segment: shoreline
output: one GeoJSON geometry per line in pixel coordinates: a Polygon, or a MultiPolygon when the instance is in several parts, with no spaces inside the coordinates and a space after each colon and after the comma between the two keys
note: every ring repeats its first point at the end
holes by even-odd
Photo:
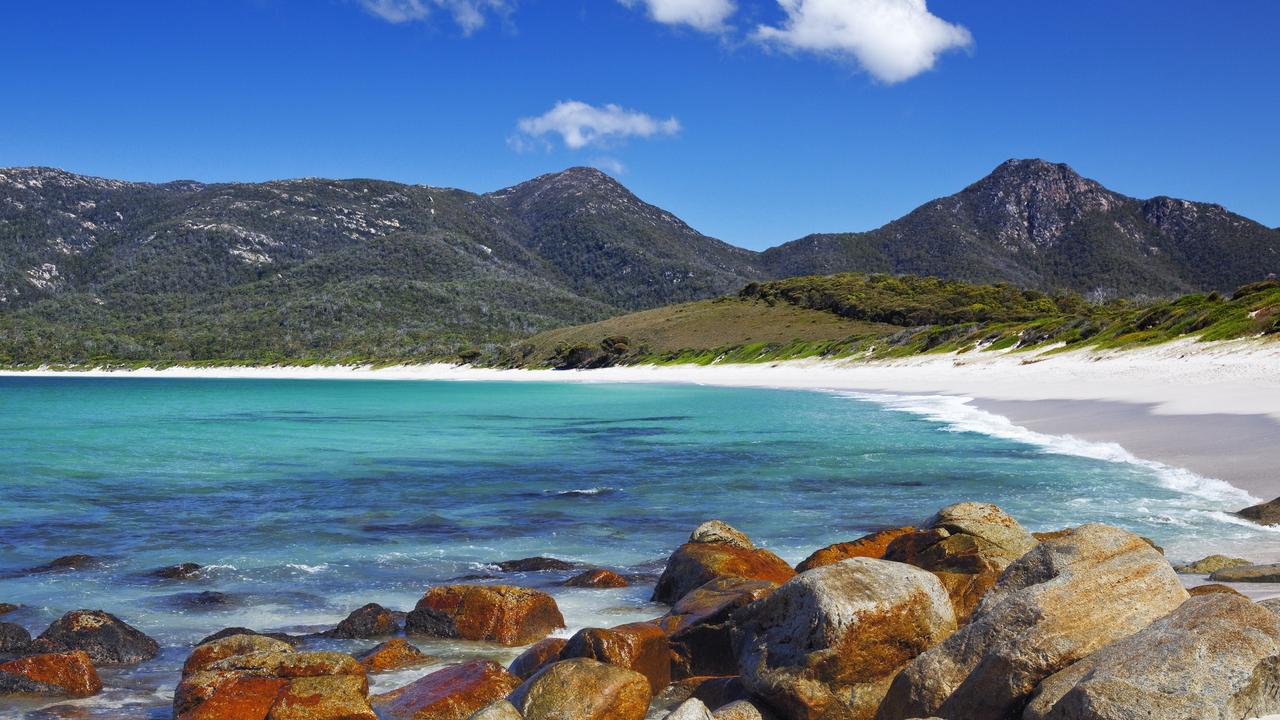
{"type": "Polygon", "coordinates": [[[1280,456],[1280,343],[1237,341],[1207,343],[1185,340],[1144,348],[1115,351],[1081,350],[1059,353],[983,353],[924,355],[888,361],[806,360],[756,364],[624,366],[587,370],[502,370],[440,364],[390,366],[377,369],[353,366],[170,368],[161,369],[68,371],[56,370],[0,371],[0,377],[109,377],[195,379],[463,381],[680,384],[954,397],[971,408],[1005,418],[1018,427],[1038,433],[1118,446],[1137,458],[1188,470],[1204,478],[1225,481],[1258,501],[1280,497],[1280,476],[1273,473],[1280,456]]]}

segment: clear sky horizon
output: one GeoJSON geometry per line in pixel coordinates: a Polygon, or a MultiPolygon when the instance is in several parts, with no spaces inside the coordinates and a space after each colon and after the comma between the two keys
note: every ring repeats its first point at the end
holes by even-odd
{"type": "Polygon", "coordinates": [[[1010,157],[1038,157],[1070,165],[1114,190],[1139,197],[1163,195],[1213,202],[1272,227],[1280,226],[1280,3],[1258,0],[1213,4],[1183,0],[1036,2],[1011,0],[664,0],[210,0],[16,3],[0,7],[0,51],[6,78],[0,114],[0,166],[42,165],[126,180],[256,181],[295,177],[366,177],[488,191],[573,165],[595,165],[614,175],[642,198],[675,213],[704,233],[757,250],[816,232],[872,229],[935,197],[954,193],[1010,157]]]}

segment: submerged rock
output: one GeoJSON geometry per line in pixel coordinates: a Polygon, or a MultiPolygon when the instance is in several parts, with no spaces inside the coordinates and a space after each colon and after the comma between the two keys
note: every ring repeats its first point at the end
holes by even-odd
{"type": "Polygon", "coordinates": [[[1239,516],[1257,523],[1265,525],[1273,525],[1280,524],[1280,497],[1274,500],[1249,507],[1241,510],[1236,513],[1239,516]]]}
{"type": "Polygon", "coordinates": [[[196,645],[202,645],[217,640],[237,635],[248,635],[268,637],[288,644],[293,647],[300,643],[301,639],[286,633],[273,632],[267,633],[262,633],[243,627],[229,627],[218,631],[200,640],[196,645]]]}
{"type": "Polygon", "coordinates": [[[561,652],[567,643],[565,638],[545,638],[526,649],[508,667],[509,671],[523,680],[529,678],[544,666],[558,660],[561,652]]]}
{"type": "Polygon", "coordinates": [[[1202,574],[1207,575],[1226,568],[1251,565],[1250,561],[1240,558],[1233,558],[1225,555],[1215,554],[1187,564],[1174,566],[1177,573],[1184,574],[1202,574]]]}
{"type": "Polygon", "coordinates": [[[1275,564],[1247,565],[1230,567],[1219,570],[1210,574],[1209,579],[1216,582],[1274,583],[1280,582],[1280,562],[1275,564]]]}
{"type": "Polygon", "coordinates": [[[566,581],[564,585],[568,587],[589,588],[622,588],[630,586],[628,581],[620,575],[606,569],[594,569],[582,573],[566,581]]]}
{"type": "Polygon", "coordinates": [[[372,698],[381,718],[393,720],[465,720],[478,711],[504,698],[518,686],[520,680],[492,661],[479,660],[448,667],[428,675],[406,686],[372,698]]]}
{"type": "Polygon", "coordinates": [[[782,711],[791,720],[862,720],[873,716],[891,680],[902,666],[955,631],[956,621],[950,598],[934,574],[905,564],[867,558],[853,558],[803,573],[777,588],[771,595],[737,612],[735,638],[743,681],[749,691],[782,711]]]}
{"type": "Polygon", "coordinates": [[[0,616],[8,614],[17,610],[19,606],[15,604],[9,603],[0,603],[0,616]]]}
{"type": "Polygon", "coordinates": [[[884,559],[910,564],[933,572],[943,584],[952,599],[958,621],[963,624],[1007,567],[1035,546],[1038,541],[1012,518],[995,505],[965,501],[943,509],[928,522],[928,529],[903,534],[891,541],[883,555],[884,559]]]}
{"type": "Polygon", "coordinates": [[[553,598],[548,594],[532,589],[509,586],[455,585],[432,588],[417,604],[415,610],[407,614],[405,628],[407,634],[434,637],[493,642],[509,646],[525,645],[541,639],[564,626],[564,620],[553,598]]]}
{"type": "Polygon", "coordinates": [[[160,652],[157,642],[113,615],[99,610],[77,610],[65,614],[53,623],[34,640],[31,647],[33,651],[49,653],[84,650],[95,664],[107,665],[139,663],[153,658],[160,652]]]}
{"type": "Polygon", "coordinates": [[[1194,718],[1198,720],[1240,720],[1280,712],[1280,618],[1242,597],[1220,594],[1192,599],[1137,633],[1109,645],[1041,682],[1022,717],[1026,720],[1128,720],[1139,717],[1164,718],[1194,718]]]}
{"type": "Polygon", "coordinates": [[[571,570],[575,567],[573,563],[549,557],[533,557],[499,562],[495,565],[504,572],[528,572],[561,571],[571,570]]]}
{"type": "Polygon", "coordinates": [[[642,622],[623,625],[607,629],[597,628],[586,628],[579,631],[567,642],[560,654],[560,659],[587,658],[637,671],[649,680],[651,692],[658,693],[671,682],[671,651],[666,634],[654,623],[642,622]]]}
{"type": "Polygon", "coordinates": [[[1189,598],[1168,562],[1137,535],[1106,525],[1089,523],[1062,537],[1045,541],[1009,567],[975,612],[970,622],[945,641],[917,657],[895,679],[876,717],[880,720],[933,717],[1013,718],[1040,681],[1114,641],[1129,636],[1177,607],[1189,598]]]}
{"type": "Polygon", "coordinates": [[[393,612],[376,603],[369,603],[351,613],[332,630],[324,633],[326,636],[343,639],[369,639],[390,636],[399,632],[400,627],[393,612]]]}
{"type": "Polygon", "coordinates": [[[31,636],[25,628],[14,623],[0,622],[0,656],[21,654],[27,651],[31,643],[31,636]]]}
{"type": "Polygon", "coordinates": [[[370,673],[379,673],[434,662],[435,658],[425,654],[402,638],[393,638],[355,657],[370,673]]]}
{"type": "Polygon", "coordinates": [[[727,577],[752,579],[783,583],[795,575],[795,571],[784,561],[772,552],[754,547],[744,534],[717,521],[701,525],[690,537],[690,541],[679,548],[671,555],[653,593],[653,601],[674,603],[696,588],[716,578],[727,577]]]}
{"type": "Polygon", "coordinates": [[[236,596],[217,591],[202,591],[198,592],[177,593],[160,598],[168,606],[180,610],[207,611],[236,606],[241,602],[236,596]]]}
{"type": "Polygon", "coordinates": [[[188,562],[160,568],[151,571],[148,575],[153,578],[171,580],[183,580],[192,579],[198,577],[202,569],[201,565],[194,563],[188,562]]]}
{"type": "Polygon", "coordinates": [[[853,541],[834,544],[814,552],[796,567],[796,571],[801,573],[814,568],[826,566],[849,558],[862,557],[882,559],[890,543],[900,537],[917,531],[912,527],[901,527],[883,530],[863,536],[853,541]]]}
{"type": "Polygon", "coordinates": [[[508,698],[526,720],[642,720],[646,717],[651,697],[650,684],[644,676],[631,670],[585,658],[577,658],[558,662],[544,668],[523,683],[508,698]]]}
{"type": "MultiPolygon", "coordinates": [[[[55,694],[73,697],[89,697],[101,691],[103,685],[88,655],[82,651],[41,654],[19,658],[0,664],[0,673],[22,677],[35,684],[29,687],[48,686],[36,694],[55,694]]],[[[25,693],[22,689],[15,692],[25,693]]]]}
{"type": "Polygon", "coordinates": [[[93,556],[85,554],[74,554],[59,557],[45,564],[28,568],[21,572],[28,574],[40,574],[54,572],[72,571],[85,569],[99,564],[99,559],[93,556]]]}

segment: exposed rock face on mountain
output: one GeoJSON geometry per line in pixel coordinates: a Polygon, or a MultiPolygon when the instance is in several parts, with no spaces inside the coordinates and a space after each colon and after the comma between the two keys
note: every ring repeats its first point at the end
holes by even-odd
{"type": "Polygon", "coordinates": [[[1018,159],[955,195],[928,203],[902,218],[871,232],[812,236],[757,254],[701,234],[668,212],[644,202],[597,169],[573,168],[488,194],[372,180],[299,179],[258,183],[136,183],[88,177],[50,168],[0,168],[0,364],[54,362],[327,359],[416,359],[463,355],[555,327],[599,320],[622,312],[729,294],[756,279],[846,271],[910,273],[973,281],[1003,281],[1027,287],[1129,295],[1232,288],[1280,271],[1280,233],[1213,205],[1159,197],[1144,201],[1113,192],[1061,165],[1018,159]]]}
{"type": "Polygon", "coordinates": [[[1042,289],[1065,288],[1098,295],[1165,294],[1210,289],[1227,290],[1280,271],[1280,233],[1212,204],[1158,197],[1144,201],[1116,193],[1062,165],[1038,160],[1009,160],[985,178],[954,195],[929,202],[905,216],[871,232],[813,235],[764,252],[766,268],[774,276],[870,271],[931,275],[978,282],[1002,281],[1042,289]]]}

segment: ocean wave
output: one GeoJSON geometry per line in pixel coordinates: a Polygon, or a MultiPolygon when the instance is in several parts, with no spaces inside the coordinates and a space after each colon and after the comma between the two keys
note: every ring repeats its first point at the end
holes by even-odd
{"type": "Polygon", "coordinates": [[[298,563],[289,563],[285,567],[311,574],[319,573],[329,568],[328,564],[309,565],[298,563]]]}
{"type": "Polygon", "coordinates": [[[621,492],[620,488],[604,486],[581,489],[573,489],[553,492],[556,496],[565,497],[591,497],[605,495],[609,495],[621,492]]]}
{"type": "Polygon", "coordinates": [[[1137,457],[1117,443],[1084,440],[1070,435],[1054,435],[1037,432],[1015,424],[1010,419],[972,406],[970,397],[931,395],[902,395],[837,391],[836,395],[872,402],[892,410],[915,414],[943,424],[946,430],[957,432],[971,432],[1039,447],[1045,452],[1082,457],[1108,462],[1128,464],[1151,471],[1162,487],[1228,507],[1238,507],[1259,502],[1251,494],[1222,480],[1201,476],[1189,470],[1137,457]]]}

